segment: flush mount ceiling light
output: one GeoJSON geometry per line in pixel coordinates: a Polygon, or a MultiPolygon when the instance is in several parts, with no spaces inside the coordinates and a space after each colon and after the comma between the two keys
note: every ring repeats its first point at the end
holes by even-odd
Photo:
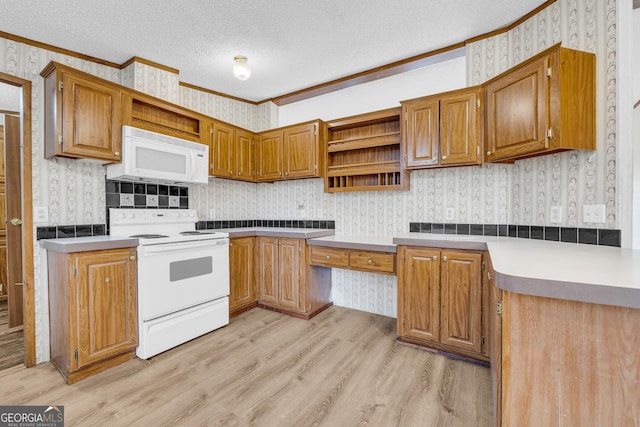
{"type": "Polygon", "coordinates": [[[236,78],[241,81],[245,81],[250,77],[251,71],[250,67],[247,62],[247,57],[240,55],[234,57],[235,62],[233,68],[233,73],[236,78]]]}

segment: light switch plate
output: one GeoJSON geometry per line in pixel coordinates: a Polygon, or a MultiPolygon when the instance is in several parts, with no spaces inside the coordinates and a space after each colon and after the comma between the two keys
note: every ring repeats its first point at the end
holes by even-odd
{"type": "Polygon", "coordinates": [[[134,195],[132,194],[127,194],[121,193],[120,196],[120,205],[123,206],[134,206],[134,195]]]}
{"type": "Polygon", "coordinates": [[[551,206],[550,209],[550,222],[553,223],[561,223],[562,221],[562,206],[551,206]]]}
{"type": "Polygon", "coordinates": [[[606,213],[604,203],[599,205],[583,205],[583,223],[605,223],[605,217],[606,213]]]}

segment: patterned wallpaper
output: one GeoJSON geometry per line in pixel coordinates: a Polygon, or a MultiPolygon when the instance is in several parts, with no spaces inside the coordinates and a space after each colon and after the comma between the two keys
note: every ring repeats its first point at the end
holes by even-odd
{"type": "Polygon", "coordinates": [[[550,205],[563,205],[563,226],[597,226],[582,223],[582,206],[586,204],[604,204],[606,208],[606,224],[601,228],[619,228],[619,196],[616,192],[618,178],[616,163],[616,2],[612,0],[560,0],[509,32],[467,45],[467,76],[469,85],[479,84],[560,41],[564,47],[596,53],[596,78],[597,150],[593,152],[576,151],[518,161],[509,169],[511,210],[510,222],[515,224],[550,225],[548,218],[550,205]]]}
{"type": "MultiPolygon", "coordinates": [[[[408,231],[409,222],[444,222],[444,209],[453,206],[458,223],[496,223],[548,225],[548,206],[562,204],[565,213],[562,225],[583,226],[580,216],[582,204],[603,203],[607,206],[607,228],[619,228],[616,159],[616,77],[616,0],[560,0],[508,33],[470,44],[467,49],[468,84],[477,84],[559,41],[565,46],[595,52],[597,56],[597,149],[595,153],[572,152],[520,161],[513,164],[417,171],[412,173],[410,192],[371,192],[344,194],[325,194],[321,178],[269,184],[254,184],[211,178],[208,186],[195,189],[190,196],[190,204],[198,210],[200,219],[295,218],[334,219],[337,234],[386,235],[408,231]]],[[[49,207],[50,223],[41,225],[77,224],[97,224],[105,222],[105,168],[90,161],[43,158],[44,90],[39,73],[50,60],[54,60],[255,131],[272,128],[277,121],[277,107],[271,103],[252,105],[179,86],[175,74],[137,63],[121,70],[0,38],[0,71],[33,81],[33,205],[49,207]]],[[[333,269],[333,301],[338,305],[396,317],[397,280],[393,277],[333,269]]],[[[34,239],[35,258],[36,336],[37,363],[49,360],[46,273],[42,270],[43,258],[34,239]]]]}

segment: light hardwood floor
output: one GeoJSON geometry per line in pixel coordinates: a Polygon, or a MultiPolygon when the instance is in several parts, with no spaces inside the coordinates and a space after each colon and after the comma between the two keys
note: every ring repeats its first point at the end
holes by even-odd
{"type": "Polygon", "coordinates": [[[0,405],[65,405],[65,425],[159,426],[170,425],[193,426],[401,426],[490,426],[492,421],[490,372],[488,368],[396,344],[396,319],[333,306],[309,321],[302,320],[262,309],[254,309],[232,319],[230,325],[145,361],[137,358],[73,385],[67,385],[52,365],[44,364],[0,377],[0,405]]]}
{"type": "Polygon", "coordinates": [[[8,329],[8,311],[7,300],[0,300],[0,371],[22,364],[24,360],[24,336],[22,327],[8,329]]]}

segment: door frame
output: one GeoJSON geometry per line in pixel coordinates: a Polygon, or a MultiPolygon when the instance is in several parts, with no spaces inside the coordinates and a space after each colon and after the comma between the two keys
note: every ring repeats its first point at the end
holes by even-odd
{"type": "Polygon", "coordinates": [[[24,297],[23,304],[24,328],[24,365],[30,367],[36,365],[35,316],[34,263],[33,225],[32,188],[32,85],[31,81],[0,72],[0,82],[22,88],[22,107],[20,113],[22,132],[22,206],[22,260],[24,297]]]}

